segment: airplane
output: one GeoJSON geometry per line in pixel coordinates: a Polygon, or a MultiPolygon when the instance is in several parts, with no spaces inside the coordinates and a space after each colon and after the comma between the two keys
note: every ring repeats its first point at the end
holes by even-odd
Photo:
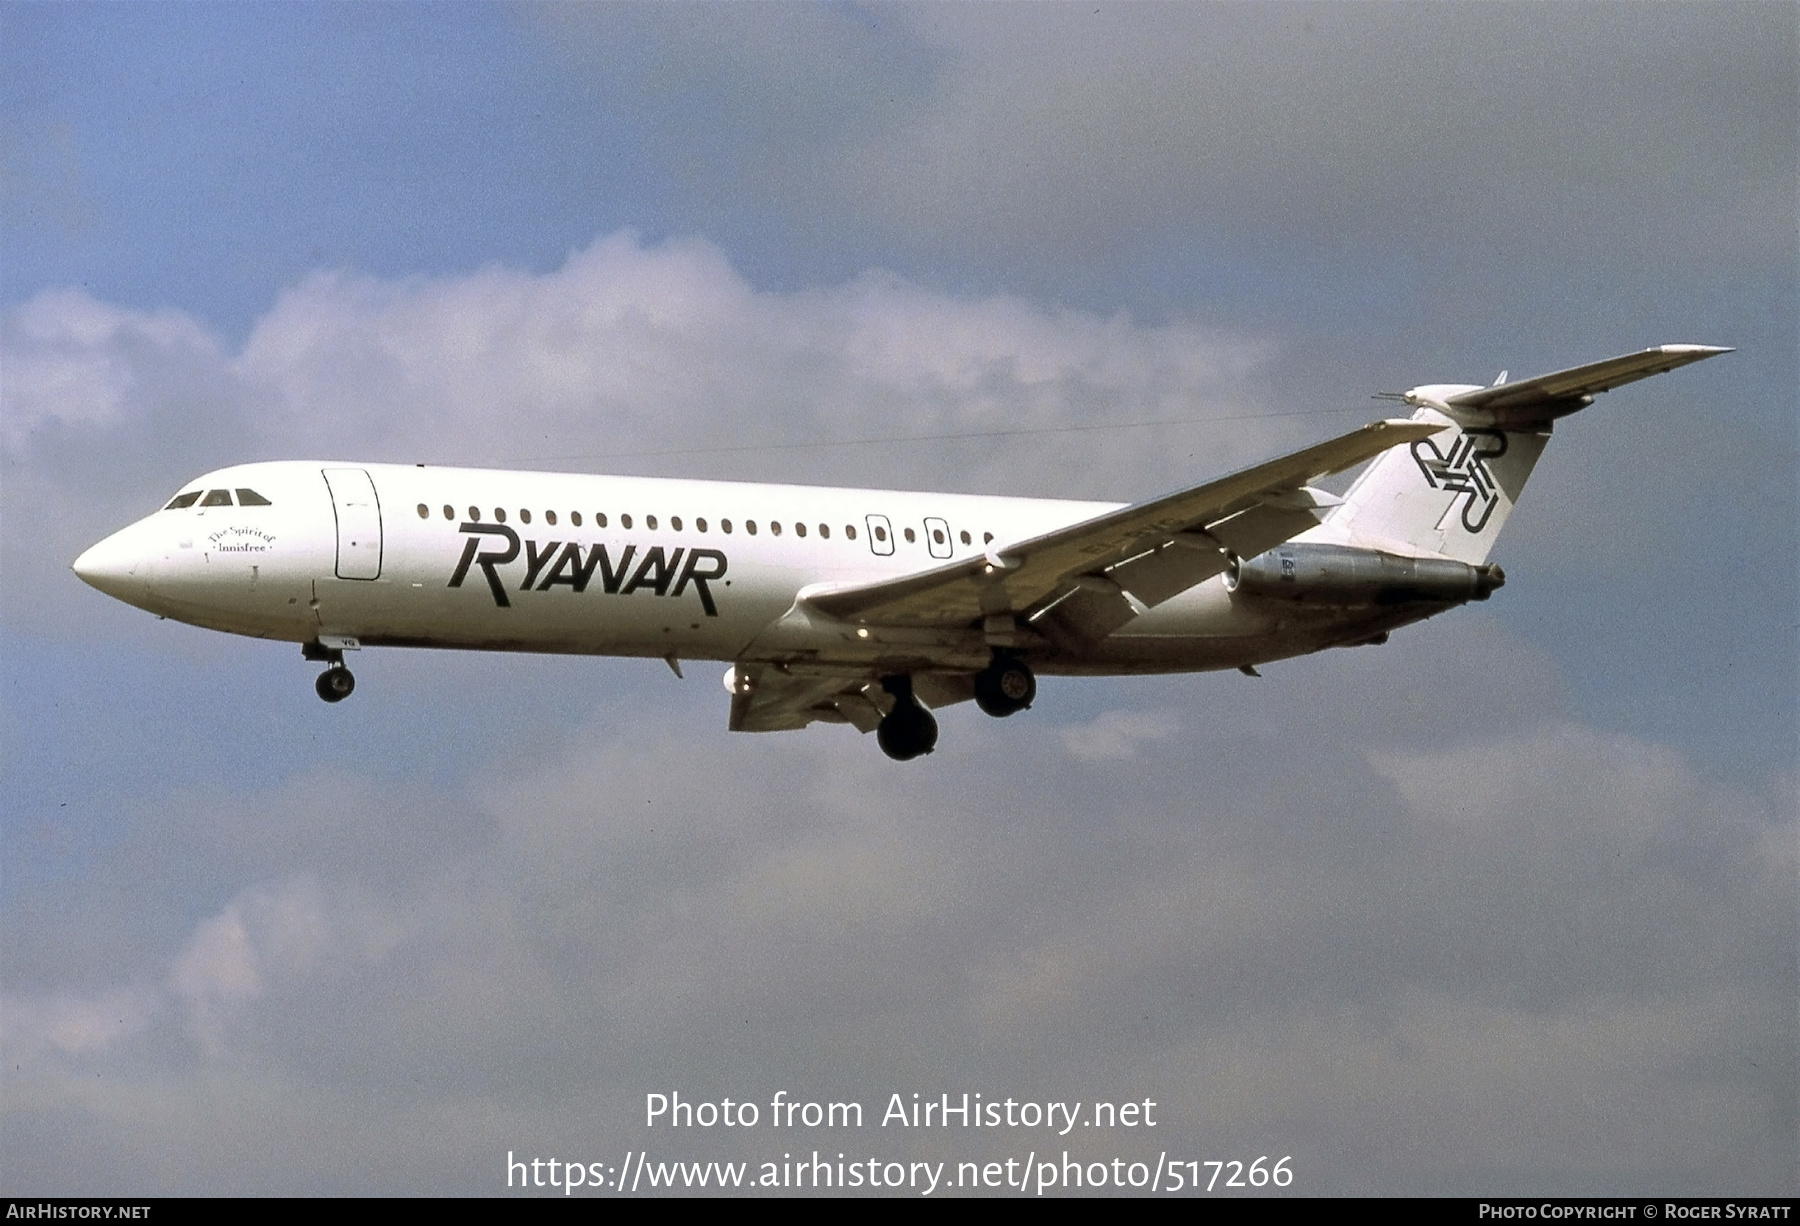
{"type": "Polygon", "coordinates": [[[1727,352],[1726,347],[1667,345],[1523,381],[1428,385],[1384,395],[1415,410],[1202,484],[1135,504],[324,461],[257,462],[221,469],[193,480],[164,507],[92,546],[72,567],[93,588],[157,615],[216,630],[301,643],[304,659],[326,664],[315,689],[330,704],[348,698],[356,684],[344,654],[364,647],[407,646],[663,658],[680,677],[682,660],[724,661],[732,731],[784,731],[823,721],[875,732],[881,750],[902,762],[934,751],[939,733],[932,709],[971,699],[989,716],[1008,717],[1033,705],[1037,675],[1116,675],[1235,669],[1256,677],[1256,666],[1329,648],[1384,643],[1393,630],[1491,595],[1506,577],[1487,557],[1557,421],[1615,387],[1727,352]],[[1373,459],[1340,498],[1310,483],[1373,459]]]}

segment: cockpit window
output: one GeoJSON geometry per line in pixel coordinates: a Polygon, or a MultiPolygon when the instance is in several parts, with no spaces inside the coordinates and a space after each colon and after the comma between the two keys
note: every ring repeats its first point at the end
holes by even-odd
{"type": "Polygon", "coordinates": [[[183,493],[174,498],[164,509],[171,510],[185,509],[192,506],[200,497],[201,491],[196,490],[183,493]]]}
{"type": "Polygon", "coordinates": [[[212,490],[207,492],[200,504],[203,507],[226,506],[232,505],[231,496],[229,490],[212,490]]]}
{"type": "Polygon", "coordinates": [[[236,491],[238,505],[243,506],[266,506],[273,504],[254,490],[239,487],[236,491]]]}

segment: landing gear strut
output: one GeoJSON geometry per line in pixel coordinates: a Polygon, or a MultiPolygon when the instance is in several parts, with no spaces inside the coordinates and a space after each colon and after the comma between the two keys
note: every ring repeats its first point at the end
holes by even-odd
{"type": "Polygon", "coordinates": [[[933,752],[938,736],[937,720],[914,698],[911,675],[902,674],[881,678],[882,688],[895,699],[894,707],[880,722],[876,730],[877,741],[884,753],[892,759],[904,761],[933,752]]]}
{"type": "Polygon", "coordinates": [[[303,643],[303,655],[306,660],[327,662],[331,666],[316,679],[315,688],[320,698],[329,703],[337,703],[350,696],[355,686],[354,675],[344,666],[342,649],[327,648],[316,642],[303,643]]]}
{"type": "Polygon", "coordinates": [[[1030,668],[1015,656],[996,650],[990,665],[974,677],[976,703],[986,714],[996,717],[1005,717],[1030,707],[1035,697],[1036,687],[1035,678],[1030,668]]]}

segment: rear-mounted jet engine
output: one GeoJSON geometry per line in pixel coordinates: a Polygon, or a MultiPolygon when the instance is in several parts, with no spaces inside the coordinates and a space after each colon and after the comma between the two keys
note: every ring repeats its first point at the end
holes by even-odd
{"type": "Polygon", "coordinates": [[[1233,559],[1223,578],[1228,592],[1339,607],[1387,606],[1426,602],[1453,604],[1486,599],[1506,581],[1503,570],[1495,564],[1472,565],[1449,558],[1417,558],[1326,544],[1301,542],[1282,546],[1247,561],[1233,559]]]}

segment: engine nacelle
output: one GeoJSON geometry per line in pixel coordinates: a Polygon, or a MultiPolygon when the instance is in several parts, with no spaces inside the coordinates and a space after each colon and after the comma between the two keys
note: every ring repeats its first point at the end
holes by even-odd
{"type": "Polygon", "coordinates": [[[1449,558],[1415,558],[1328,544],[1288,543],[1247,560],[1233,558],[1223,576],[1228,591],[1245,595],[1336,606],[1388,606],[1424,602],[1452,604],[1485,599],[1506,580],[1498,564],[1472,565],[1449,558]]]}

